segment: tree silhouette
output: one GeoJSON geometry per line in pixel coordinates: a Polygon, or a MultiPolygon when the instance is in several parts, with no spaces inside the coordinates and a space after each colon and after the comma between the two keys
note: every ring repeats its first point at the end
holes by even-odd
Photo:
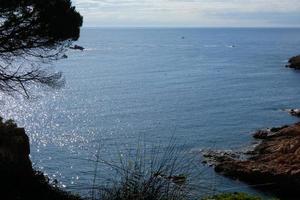
{"type": "Polygon", "coordinates": [[[80,28],[82,25],[82,17],[75,9],[72,5],[70,0],[0,0],[0,91],[11,94],[17,92],[29,97],[28,88],[31,84],[45,85],[51,87],[60,87],[64,82],[63,75],[59,72],[52,72],[44,67],[41,67],[43,63],[50,63],[61,58],[68,47],[79,38],[80,32],[80,28]]]}

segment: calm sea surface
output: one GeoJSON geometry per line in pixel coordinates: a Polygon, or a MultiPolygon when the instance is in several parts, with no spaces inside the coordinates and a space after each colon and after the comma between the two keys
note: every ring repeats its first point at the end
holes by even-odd
{"type": "MultiPolygon", "coordinates": [[[[70,57],[55,63],[56,69],[64,72],[67,82],[65,88],[57,91],[47,91],[41,94],[36,94],[36,98],[29,101],[2,96],[0,114],[6,118],[14,118],[20,126],[24,126],[31,139],[31,157],[35,166],[59,181],[62,187],[87,195],[92,184],[96,157],[98,149],[102,158],[107,160],[117,158],[121,149],[136,149],[140,140],[148,145],[159,144],[165,147],[173,137],[179,151],[190,151],[201,162],[200,151],[204,149],[220,149],[241,151],[254,142],[250,133],[260,128],[276,126],[295,122],[296,119],[283,112],[283,109],[300,107],[300,73],[284,67],[288,58],[300,53],[300,29],[149,29],[85,29],[82,32],[79,44],[86,48],[84,52],[71,50],[66,54],[70,57]]],[[[199,170],[205,170],[201,184],[212,187],[217,191],[243,191],[258,193],[258,191],[240,182],[232,181],[217,175],[211,169],[200,165],[199,170]]],[[[99,183],[102,177],[110,173],[98,166],[99,183]]]]}

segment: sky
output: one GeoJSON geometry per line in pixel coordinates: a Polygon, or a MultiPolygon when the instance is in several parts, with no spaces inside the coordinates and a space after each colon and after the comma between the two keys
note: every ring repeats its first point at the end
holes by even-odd
{"type": "Polygon", "coordinates": [[[90,27],[151,27],[300,27],[300,0],[72,0],[73,4],[76,8],[84,17],[84,27],[90,27]]]}

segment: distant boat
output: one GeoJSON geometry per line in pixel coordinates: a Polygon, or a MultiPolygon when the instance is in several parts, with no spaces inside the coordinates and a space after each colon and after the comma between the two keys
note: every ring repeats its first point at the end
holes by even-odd
{"type": "Polygon", "coordinates": [[[181,39],[185,39],[184,35],[183,37],[182,35],[181,39]]]}

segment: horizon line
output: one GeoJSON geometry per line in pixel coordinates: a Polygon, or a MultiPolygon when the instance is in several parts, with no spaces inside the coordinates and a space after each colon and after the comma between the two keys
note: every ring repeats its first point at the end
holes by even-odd
{"type": "Polygon", "coordinates": [[[264,29],[273,28],[292,29],[296,29],[300,28],[300,26],[159,26],[161,25],[150,26],[144,25],[146,26],[103,26],[99,25],[101,26],[82,26],[82,28],[167,28],[165,29],[172,28],[209,28],[217,28],[215,29],[222,28],[230,28],[234,29],[235,28],[239,29],[246,28],[244,29],[251,28],[259,28],[264,29]]]}

